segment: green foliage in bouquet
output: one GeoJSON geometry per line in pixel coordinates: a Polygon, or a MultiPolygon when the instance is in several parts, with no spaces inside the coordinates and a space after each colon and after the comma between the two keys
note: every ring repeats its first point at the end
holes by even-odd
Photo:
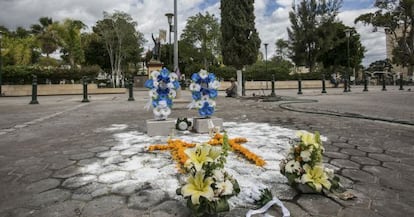
{"type": "Polygon", "coordinates": [[[197,217],[213,215],[217,214],[217,213],[229,211],[228,199],[236,195],[240,192],[240,188],[236,179],[235,179],[224,170],[224,166],[226,162],[226,158],[228,154],[229,146],[226,133],[224,136],[224,144],[220,147],[214,147],[208,144],[197,144],[196,147],[190,149],[186,149],[185,152],[189,159],[187,161],[184,166],[188,176],[186,183],[181,188],[177,189],[177,194],[184,196],[187,200],[187,206],[193,213],[197,217]]]}
{"type": "Polygon", "coordinates": [[[286,176],[290,185],[303,192],[310,187],[311,191],[320,192],[324,189],[331,191],[340,187],[339,178],[335,176],[333,170],[324,167],[322,159],[322,154],[324,150],[318,131],[314,134],[305,132],[300,132],[298,135],[300,139],[292,147],[286,159],[282,160],[280,166],[281,173],[286,176]]]}

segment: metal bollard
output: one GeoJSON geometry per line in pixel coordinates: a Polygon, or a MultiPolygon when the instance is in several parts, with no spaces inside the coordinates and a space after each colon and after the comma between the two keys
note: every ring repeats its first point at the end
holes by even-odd
{"type": "Polygon", "coordinates": [[[301,95],[302,93],[302,83],[300,82],[302,82],[300,78],[298,81],[298,90],[297,94],[301,95]]]}
{"type": "Polygon", "coordinates": [[[243,75],[242,80],[242,96],[246,96],[245,89],[245,79],[243,75]]]}
{"type": "Polygon", "coordinates": [[[32,99],[29,104],[39,104],[38,100],[37,99],[37,76],[35,75],[31,75],[33,76],[32,85],[32,99]]]}
{"type": "Polygon", "coordinates": [[[272,75],[271,88],[272,88],[271,91],[271,95],[269,96],[274,97],[276,96],[275,91],[275,77],[276,76],[272,75]]]}
{"type": "Polygon", "coordinates": [[[325,79],[325,75],[322,75],[322,92],[320,93],[327,93],[326,88],[325,79]]]}
{"type": "Polygon", "coordinates": [[[82,78],[83,82],[83,98],[82,103],[89,102],[88,97],[88,91],[87,89],[88,81],[86,76],[85,76],[82,78]]]}
{"type": "Polygon", "coordinates": [[[404,90],[403,85],[403,75],[401,72],[400,79],[400,86],[399,90],[404,90]]]}
{"type": "Polygon", "coordinates": [[[386,87],[385,78],[385,74],[383,74],[382,85],[382,91],[387,91],[386,87]]]}
{"type": "Polygon", "coordinates": [[[368,91],[368,82],[366,74],[364,77],[364,87],[363,91],[365,92],[368,91]]]}
{"type": "Polygon", "coordinates": [[[348,83],[346,77],[344,80],[344,91],[342,92],[348,92],[348,83]]]}
{"type": "Polygon", "coordinates": [[[133,80],[131,77],[129,80],[129,96],[128,101],[133,101],[135,100],[133,96],[133,80]]]}

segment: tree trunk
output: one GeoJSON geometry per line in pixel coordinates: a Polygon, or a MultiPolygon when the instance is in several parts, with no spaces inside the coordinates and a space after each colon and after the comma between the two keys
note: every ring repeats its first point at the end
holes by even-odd
{"type": "Polygon", "coordinates": [[[242,70],[238,69],[237,70],[236,72],[237,76],[237,94],[238,96],[242,96],[242,83],[243,79],[242,70]]]}

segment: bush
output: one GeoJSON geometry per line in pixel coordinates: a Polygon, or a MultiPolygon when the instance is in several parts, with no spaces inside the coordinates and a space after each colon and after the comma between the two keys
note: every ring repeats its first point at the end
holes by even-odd
{"type": "Polygon", "coordinates": [[[36,75],[38,78],[38,83],[46,83],[47,78],[49,80],[54,84],[58,84],[62,80],[72,80],[79,81],[83,76],[87,76],[92,80],[94,80],[100,71],[100,66],[85,66],[80,69],[73,69],[51,68],[44,68],[28,66],[8,66],[4,67],[2,77],[3,75],[3,84],[30,84],[32,81],[32,75],[36,75]]]}

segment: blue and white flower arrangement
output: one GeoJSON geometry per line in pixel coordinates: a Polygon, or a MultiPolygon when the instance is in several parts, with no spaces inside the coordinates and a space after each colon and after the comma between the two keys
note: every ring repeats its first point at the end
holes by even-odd
{"type": "Polygon", "coordinates": [[[191,83],[189,88],[192,92],[192,98],[193,100],[189,107],[190,109],[194,107],[198,108],[199,115],[204,118],[212,116],[215,111],[216,104],[215,99],[218,95],[218,88],[220,87],[220,83],[217,79],[214,73],[209,73],[205,70],[201,69],[198,73],[194,73],[191,77],[191,83]]]}
{"type": "Polygon", "coordinates": [[[153,112],[155,119],[160,120],[166,120],[171,113],[171,109],[173,104],[173,100],[176,96],[176,91],[180,86],[176,73],[170,73],[169,69],[164,68],[160,71],[155,71],[151,72],[150,77],[145,83],[145,87],[150,89],[149,93],[151,100],[147,106],[148,110],[151,104],[153,108],[153,112]]]}

